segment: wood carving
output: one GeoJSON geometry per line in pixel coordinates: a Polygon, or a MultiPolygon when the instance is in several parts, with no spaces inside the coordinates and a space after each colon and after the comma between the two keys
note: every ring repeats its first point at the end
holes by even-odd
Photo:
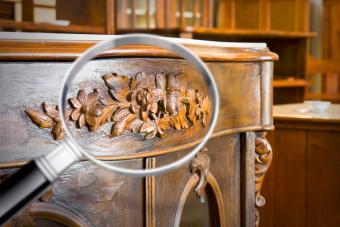
{"type": "MultiPolygon", "coordinates": [[[[95,131],[101,126],[109,122],[112,122],[111,136],[118,136],[127,130],[137,133],[143,134],[145,139],[151,139],[155,137],[163,137],[170,128],[178,130],[194,126],[199,122],[206,127],[211,106],[210,100],[208,96],[201,96],[196,89],[187,88],[186,76],[182,74],[171,76],[160,73],[151,76],[141,72],[132,77],[132,78],[114,73],[102,77],[106,85],[107,89],[93,89],[93,91],[87,94],[84,90],[79,90],[77,96],[69,99],[70,108],[66,110],[67,119],[75,122],[76,127],[81,128],[86,126],[91,131],[95,131]]],[[[42,105],[42,111],[30,108],[26,109],[26,113],[35,124],[42,128],[51,128],[54,139],[59,140],[64,138],[64,131],[60,121],[57,107],[44,103],[42,105]]]]}
{"type": "Polygon", "coordinates": [[[209,173],[210,161],[210,159],[206,152],[208,151],[205,147],[203,150],[198,153],[192,161],[191,164],[191,172],[199,175],[200,179],[197,185],[194,189],[201,202],[205,201],[204,195],[205,189],[207,182],[207,177],[209,173]]]}
{"type": "MultiPolygon", "coordinates": [[[[257,133],[257,136],[255,142],[255,204],[257,208],[259,207],[263,207],[265,204],[265,199],[260,193],[261,188],[264,178],[265,175],[267,171],[270,166],[272,159],[272,149],[267,139],[265,138],[266,134],[265,132],[259,132],[261,133],[257,133]]],[[[259,213],[257,209],[256,210],[256,226],[260,225],[259,224],[259,213]]]]}

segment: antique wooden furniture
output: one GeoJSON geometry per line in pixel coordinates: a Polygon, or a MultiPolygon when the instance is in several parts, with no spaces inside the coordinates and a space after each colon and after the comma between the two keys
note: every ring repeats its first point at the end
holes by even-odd
{"type": "MultiPolygon", "coordinates": [[[[253,226],[260,220],[256,208],[264,205],[265,201],[260,192],[262,181],[271,161],[272,151],[265,137],[266,131],[272,130],[272,85],[273,62],[277,57],[262,44],[222,43],[187,40],[178,40],[194,51],[205,61],[215,77],[220,90],[221,104],[218,126],[206,147],[187,165],[163,175],[140,178],[133,178],[110,173],[86,161],[79,162],[67,170],[46,194],[16,217],[8,226],[37,224],[43,226],[57,225],[88,226],[186,226],[208,223],[212,226],[253,226]],[[202,206],[197,200],[205,202],[202,206]]],[[[187,63],[168,52],[157,48],[141,46],[132,46],[112,50],[104,53],[84,68],[75,93],[78,97],[71,101],[73,110],[71,116],[78,126],[85,126],[94,131],[90,114],[97,105],[85,104],[101,89],[106,100],[100,105],[123,102],[134,113],[132,102],[126,102],[126,93],[137,91],[139,102],[148,102],[149,88],[158,88],[164,84],[167,92],[185,91],[187,101],[190,88],[198,96],[175,113],[171,107],[145,113],[146,120],[156,112],[164,116],[168,113],[171,120],[169,125],[179,130],[166,130],[166,137],[162,137],[159,128],[163,129],[159,121],[153,119],[152,123],[158,126],[148,130],[125,124],[133,131],[117,129],[119,110],[112,110],[111,114],[102,109],[107,115],[100,121],[100,128],[95,133],[84,128],[78,132],[83,136],[93,133],[106,140],[107,145],[115,144],[114,150],[97,153],[97,157],[117,165],[132,168],[153,168],[178,158],[191,148],[199,138],[199,133],[204,130],[202,120],[209,115],[209,97],[205,98],[206,88],[195,71],[191,69],[187,63]],[[114,123],[112,131],[113,137],[108,137],[112,123],[101,125],[110,119],[112,114],[114,123]],[[116,93],[117,86],[128,90],[116,93]],[[85,90],[86,94],[79,94],[78,90],[85,90]]],[[[62,139],[63,134],[55,114],[57,110],[53,106],[57,100],[60,81],[73,60],[86,49],[106,36],[81,35],[11,34],[6,33],[0,43],[0,86],[2,91],[1,106],[0,175],[3,180],[29,159],[45,153],[56,145],[56,139],[62,139]]],[[[140,119],[144,120],[144,111],[140,106],[140,119]]],[[[94,140],[93,145],[104,146],[94,140]]]]}
{"type": "Polygon", "coordinates": [[[306,88],[306,99],[328,100],[330,101],[339,103],[340,101],[339,81],[340,79],[340,65],[336,61],[328,60],[324,60],[316,59],[309,57],[307,67],[307,79],[309,83],[309,87],[313,85],[313,76],[321,76],[321,92],[319,93],[310,91],[306,88]]]}
{"type": "Polygon", "coordinates": [[[269,134],[268,138],[272,146],[275,153],[271,167],[271,169],[266,176],[262,192],[266,199],[266,206],[260,210],[261,214],[261,226],[313,227],[320,226],[334,227],[339,226],[340,220],[340,179],[339,175],[340,167],[339,141],[340,135],[340,105],[336,104],[331,105],[327,113],[298,113],[297,109],[303,107],[303,104],[291,104],[289,105],[280,105],[274,106],[273,116],[274,116],[275,131],[269,134]]]}

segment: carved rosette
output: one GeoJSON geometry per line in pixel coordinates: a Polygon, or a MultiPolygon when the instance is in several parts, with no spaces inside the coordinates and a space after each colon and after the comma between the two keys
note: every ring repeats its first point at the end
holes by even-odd
{"type": "MultiPolygon", "coordinates": [[[[163,73],[158,73],[150,75],[140,72],[132,78],[114,73],[102,77],[106,85],[106,89],[94,89],[88,93],[83,90],[79,90],[76,97],[69,98],[70,106],[65,110],[67,119],[73,121],[76,127],[81,128],[87,127],[91,131],[95,131],[103,125],[110,122],[112,125],[111,136],[118,136],[127,130],[137,133],[143,134],[145,139],[151,139],[157,136],[162,138],[170,128],[178,130],[194,126],[199,122],[206,127],[211,106],[210,99],[206,96],[201,96],[196,89],[187,88],[186,78],[185,74],[179,74],[170,76],[163,73]]],[[[35,124],[42,128],[52,128],[51,132],[56,140],[64,139],[64,132],[59,117],[57,106],[44,103],[42,105],[42,111],[31,108],[26,109],[26,113],[35,124]]]]}
{"type": "MultiPolygon", "coordinates": [[[[265,132],[259,132],[261,133],[257,133],[257,136],[255,142],[255,202],[256,208],[265,206],[265,199],[260,193],[265,174],[270,166],[272,159],[272,149],[267,139],[265,138],[266,134],[265,132]]],[[[259,224],[259,212],[257,208],[256,210],[256,226],[260,225],[259,224]]]]}
{"type": "Polygon", "coordinates": [[[207,148],[204,148],[199,152],[191,162],[191,172],[197,174],[199,177],[199,181],[197,185],[194,190],[202,203],[204,203],[205,199],[204,197],[204,193],[207,182],[207,177],[209,173],[210,161],[210,159],[206,152],[207,152],[207,148]]]}

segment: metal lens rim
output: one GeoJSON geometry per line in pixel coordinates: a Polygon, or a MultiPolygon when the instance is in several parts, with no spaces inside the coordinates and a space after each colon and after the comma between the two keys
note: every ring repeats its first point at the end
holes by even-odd
{"type": "Polygon", "coordinates": [[[187,163],[201,150],[212,134],[217,122],[219,110],[219,96],[216,83],[211,73],[203,61],[190,50],[182,45],[174,42],[171,39],[154,35],[144,34],[129,34],[127,35],[118,35],[98,43],[89,49],[76,59],[68,70],[62,82],[59,103],[59,109],[62,110],[66,109],[68,91],[71,86],[72,82],[82,67],[90,60],[94,58],[99,54],[103,52],[116,47],[134,44],[135,45],[142,45],[157,46],[168,50],[177,54],[191,63],[204,79],[208,86],[213,105],[212,116],[207,132],[199,144],[198,144],[187,154],[181,158],[171,163],[158,167],[150,169],[129,169],[111,165],[99,160],[94,156],[85,151],[76,141],[69,130],[66,121],[66,117],[64,111],[59,111],[62,124],[65,130],[68,143],[71,143],[72,147],[78,150],[73,152],[79,153],[79,151],[88,159],[99,166],[111,171],[124,175],[140,177],[160,174],[179,167],[187,163]]]}

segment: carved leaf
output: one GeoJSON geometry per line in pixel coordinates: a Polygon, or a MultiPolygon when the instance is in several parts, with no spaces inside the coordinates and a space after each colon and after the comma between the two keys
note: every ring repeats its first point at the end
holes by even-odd
{"type": "Polygon", "coordinates": [[[128,108],[122,108],[118,109],[114,114],[113,117],[113,121],[117,122],[118,121],[119,121],[127,116],[131,114],[128,108]]]}
{"type": "Polygon", "coordinates": [[[155,130],[157,126],[153,121],[149,120],[146,122],[144,122],[140,129],[141,134],[142,133],[146,133],[146,134],[150,133],[155,130]]]}
{"type": "Polygon", "coordinates": [[[93,88],[93,92],[97,94],[99,99],[103,99],[112,100],[110,94],[109,95],[108,90],[100,88],[95,88],[94,90],[93,88]]]}
{"type": "Polygon", "coordinates": [[[166,88],[173,90],[178,90],[176,89],[183,91],[187,88],[187,82],[186,75],[181,73],[179,73],[173,76],[168,76],[168,81],[167,79],[168,84],[168,87],[166,88]]]}
{"type": "Polygon", "coordinates": [[[101,105],[96,103],[95,105],[92,105],[91,109],[90,107],[87,113],[92,115],[93,116],[98,117],[102,115],[103,111],[102,112],[102,107],[101,105]]]}
{"type": "Polygon", "coordinates": [[[186,106],[184,105],[182,105],[179,112],[176,116],[172,116],[170,120],[170,125],[176,129],[178,130],[182,128],[188,128],[189,126],[186,117],[186,106]]]}
{"type": "Polygon", "coordinates": [[[127,96],[129,92],[129,78],[125,76],[118,76],[117,74],[113,74],[111,75],[106,75],[102,77],[105,82],[106,85],[108,86],[110,95],[115,99],[120,102],[122,102],[126,101],[127,96]]]}
{"type": "Polygon", "coordinates": [[[197,109],[198,105],[196,103],[192,102],[189,103],[188,117],[189,121],[195,126],[197,122],[197,109]]]}
{"type": "Polygon", "coordinates": [[[26,113],[34,123],[38,125],[39,127],[44,128],[49,128],[53,127],[54,123],[52,119],[50,117],[43,113],[38,111],[31,108],[29,108],[25,110],[26,113]]]}
{"type": "Polygon", "coordinates": [[[147,140],[152,139],[156,136],[158,131],[157,128],[157,126],[153,131],[147,134],[144,138],[147,140]]]}
{"type": "Polygon", "coordinates": [[[160,129],[164,131],[170,128],[170,119],[171,119],[169,115],[166,115],[164,116],[158,120],[157,124],[160,129]]]}
{"type": "Polygon", "coordinates": [[[71,120],[76,121],[79,119],[81,112],[80,114],[80,109],[74,109],[71,114],[71,120]]]}
{"type": "Polygon", "coordinates": [[[99,102],[105,106],[116,105],[117,105],[117,101],[111,100],[113,99],[99,99],[99,102]]]}
{"type": "Polygon", "coordinates": [[[209,114],[211,107],[210,98],[209,100],[208,96],[204,96],[201,102],[200,103],[200,110],[202,114],[202,122],[204,126],[207,126],[208,123],[207,122],[208,118],[207,120],[207,115],[209,114]]]}
{"type": "Polygon", "coordinates": [[[143,72],[140,72],[136,74],[135,78],[131,81],[131,86],[130,84],[131,89],[142,88],[155,88],[156,84],[155,83],[155,76],[153,75],[147,75],[143,72]]]}
{"type": "Polygon", "coordinates": [[[89,109],[95,108],[96,105],[98,101],[98,97],[99,98],[97,93],[96,92],[92,92],[88,94],[87,97],[86,105],[89,106],[89,109]]]}
{"type": "Polygon", "coordinates": [[[78,120],[78,126],[79,128],[83,128],[86,124],[85,114],[84,116],[84,114],[80,114],[80,116],[78,120]]]}
{"type": "Polygon", "coordinates": [[[123,89],[119,90],[109,90],[110,95],[116,100],[120,102],[125,102],[127,101],[127,97],[129,93],[129,89],[123,89]]]}
{"type": "Polygon", "coordinates": [[[168,93],[167,92],[166,101],[166,111],[171,115],[177,115],[178,112],[182,104],[181,101],[181,93],[177,91],[173,91],[168,93]]]}
{"type": "Polygon", "coordinates": [[[165,90],[166,88],[166,77],[164,73],[157,73],[155,77],[156,79],[156,86],[158,89],[165,90]]]}
{"type": "Polygon", "coordinates": [[[55,140],[62,140],[64,138],[65,134],[65,132],[62,126],[62,123],[61,122],[57,122],[53,128],[52,129],[51,133],[52,133],[55,140]]]}
{"type": "Polygon", "coordinates": [[[91,130],[91,128],[94,129],[93,127],[96,127],[94,126],[99,125],[99,120],[96,116],[89,113],[86,113],[84,114],[86,122],[90,128],[91,130]]]}
{"type": "Polygon", "coordinates": [[[56,106],[53,107],[44,102],[42,105],[44,111],[46,115],[47,115],[55,121],[60,121],[58,109],[57,111],[56,106]]]}
{"type": "Polygon", "coordinates": [[[141,120],[137,118],[138,119],[133,120],[130,125],[129,128],[131,131],[135,133],[135,132],[139,132],[142,125],[143,125],[144,121],[141,120]]]}
{"type": "Polygon", "coordinates": [[[87,96],[84,90],[79,90],[77,96],[78,101],[82,104],[82,105],[86,103],[87,99],[87,96]]]}
{"type": "Polygon", "coordinates": [[[140,116],[143,121],[147,121],[148,117],[148,113],[146,111],[142,111],[141,113],[140,111],[140,116]]]}
{"type": "Polygon", "coordinates": [[[121,76],[115,73],[114,73],[110,75],[105,75],[102,77],[109,89],[118,90],[129,88],[129,78],[125,76],[121,76]]]}
{"type": "Polygon", "coordinates": [[[70,99],[69,100],[70,105],[74,108],[80,109],[82,105],[79,100],[75,97],[74,97],[70,99]]]}
{"type": "Polygon", "coordinates": [[[102,125],[110,121],[111,118],[114,112],[118,107],[114,105],[112,105],[105,107],[103,110],[103,112],[101,116],[100,117],[100,125],[102,125]]]}
{"type": "Polygon", "coordinates": [[[123,117],[113,125],[111,133],[112,136],[118,136],[122,134],[129,126],[131,122],[135,119],[136,119],[136,114],[133,114],[129,113],[128,115],[123,117]]]}

